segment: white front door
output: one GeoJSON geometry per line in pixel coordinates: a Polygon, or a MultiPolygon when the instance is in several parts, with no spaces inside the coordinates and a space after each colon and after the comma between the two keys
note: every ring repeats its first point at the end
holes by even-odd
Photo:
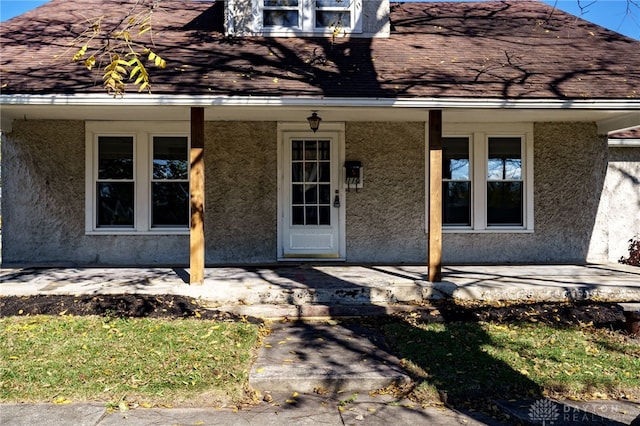
{"type": "Polygon", "coordinates": [[[319,131],[315,134],[308,131],[281,131],[281,175],[282,179],[279,197],[279,260],[306,259],[344,259],[344,195],[340,184],[342,152],[342,133],[338,131],[319,131]]]}

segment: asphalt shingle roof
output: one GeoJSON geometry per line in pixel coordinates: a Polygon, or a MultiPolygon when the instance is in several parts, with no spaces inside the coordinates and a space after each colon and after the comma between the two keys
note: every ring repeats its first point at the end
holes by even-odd
{"type": "MultiPolygon", "coordinates": [[[[154,13],[156,51],[167,60],[167,69],[160,70],[152,68],[152,92],[157,94],[327,97],[410,98],[587,99],[640,99],[640,42],[620,35],[535,1],[506,1],[471,3],[400,3],[391,5],[391,36],[387,38],[279,38],[261,37],[229,38],[222,33],[222,3],[187,0],[162,0],[160,9],[154,13]]],[[[73,39],[96,16],[125,12],[133,0],[54,0],[41,7],[3,23],[0,33],[2,94],[59,94],[103,92],[101,74],[68,62],[75,49],[67,49],[73,39]]]]}

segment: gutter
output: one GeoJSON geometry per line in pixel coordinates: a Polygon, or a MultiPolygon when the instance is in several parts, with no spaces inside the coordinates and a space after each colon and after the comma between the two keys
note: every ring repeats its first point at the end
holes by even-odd
{"type": "Polygon", "coordinates": [[[438,109],[455,108],[492,109],[561,109],[640,110],[640,99],[609,99],[605,100],[595,99],[568,100],[545,99],[499,99],[455,98],[315,98],[293,97],[229,96],[156,95],[127,94],[122,98],[114,98],[105,94],[43,95],[13,94],[15,95],[0,95],[0,105],[77,106],[183,106],[205,107],[210,106],[232,106],[331,107],[382,107],[438,109]]]}

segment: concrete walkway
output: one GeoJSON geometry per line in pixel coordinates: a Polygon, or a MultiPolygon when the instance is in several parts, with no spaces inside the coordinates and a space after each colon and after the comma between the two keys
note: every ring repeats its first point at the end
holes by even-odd
{"type": "Polygon", "coordinates": [[[518,301],[523,300],[534,301],[590,300],[624,302],[640,301],[640,268],[613,263],[609,264],[570,265],[448,266],[443,268],[443,281],[438,283],[426,282],[426,266],[318,265],[263,267],[228,267],[206,268],[204,285],[188,285],[188,270],[176,268],[40,268],[15,269],[3,268],[0,272],[0,295],[67,294],[167,294],[189,296],[200,300],[211,306],[239,305],[243,306],[278,305],[300,306],[305,305],[362,305],[381,306],[397,303],[410,303],[443,298],[489,301],[503,300],[518,301]]]}

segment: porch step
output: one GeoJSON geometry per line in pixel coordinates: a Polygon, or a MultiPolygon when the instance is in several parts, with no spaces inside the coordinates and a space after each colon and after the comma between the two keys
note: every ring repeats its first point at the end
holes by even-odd
{"type": "Polygon", "coordinates": [[[277,323],[263,342],[249,376],[249,383],[252,388],[261,392],[290,392],[311,393],[366,392],[386,387],[393,384],[401,385],[410,384],[410,377],[400,366],[399,360],[388,352],[384,340],[380,334],[374,330],[349,322],[305,322],[299,321],[291,323],[277,323]]]}

